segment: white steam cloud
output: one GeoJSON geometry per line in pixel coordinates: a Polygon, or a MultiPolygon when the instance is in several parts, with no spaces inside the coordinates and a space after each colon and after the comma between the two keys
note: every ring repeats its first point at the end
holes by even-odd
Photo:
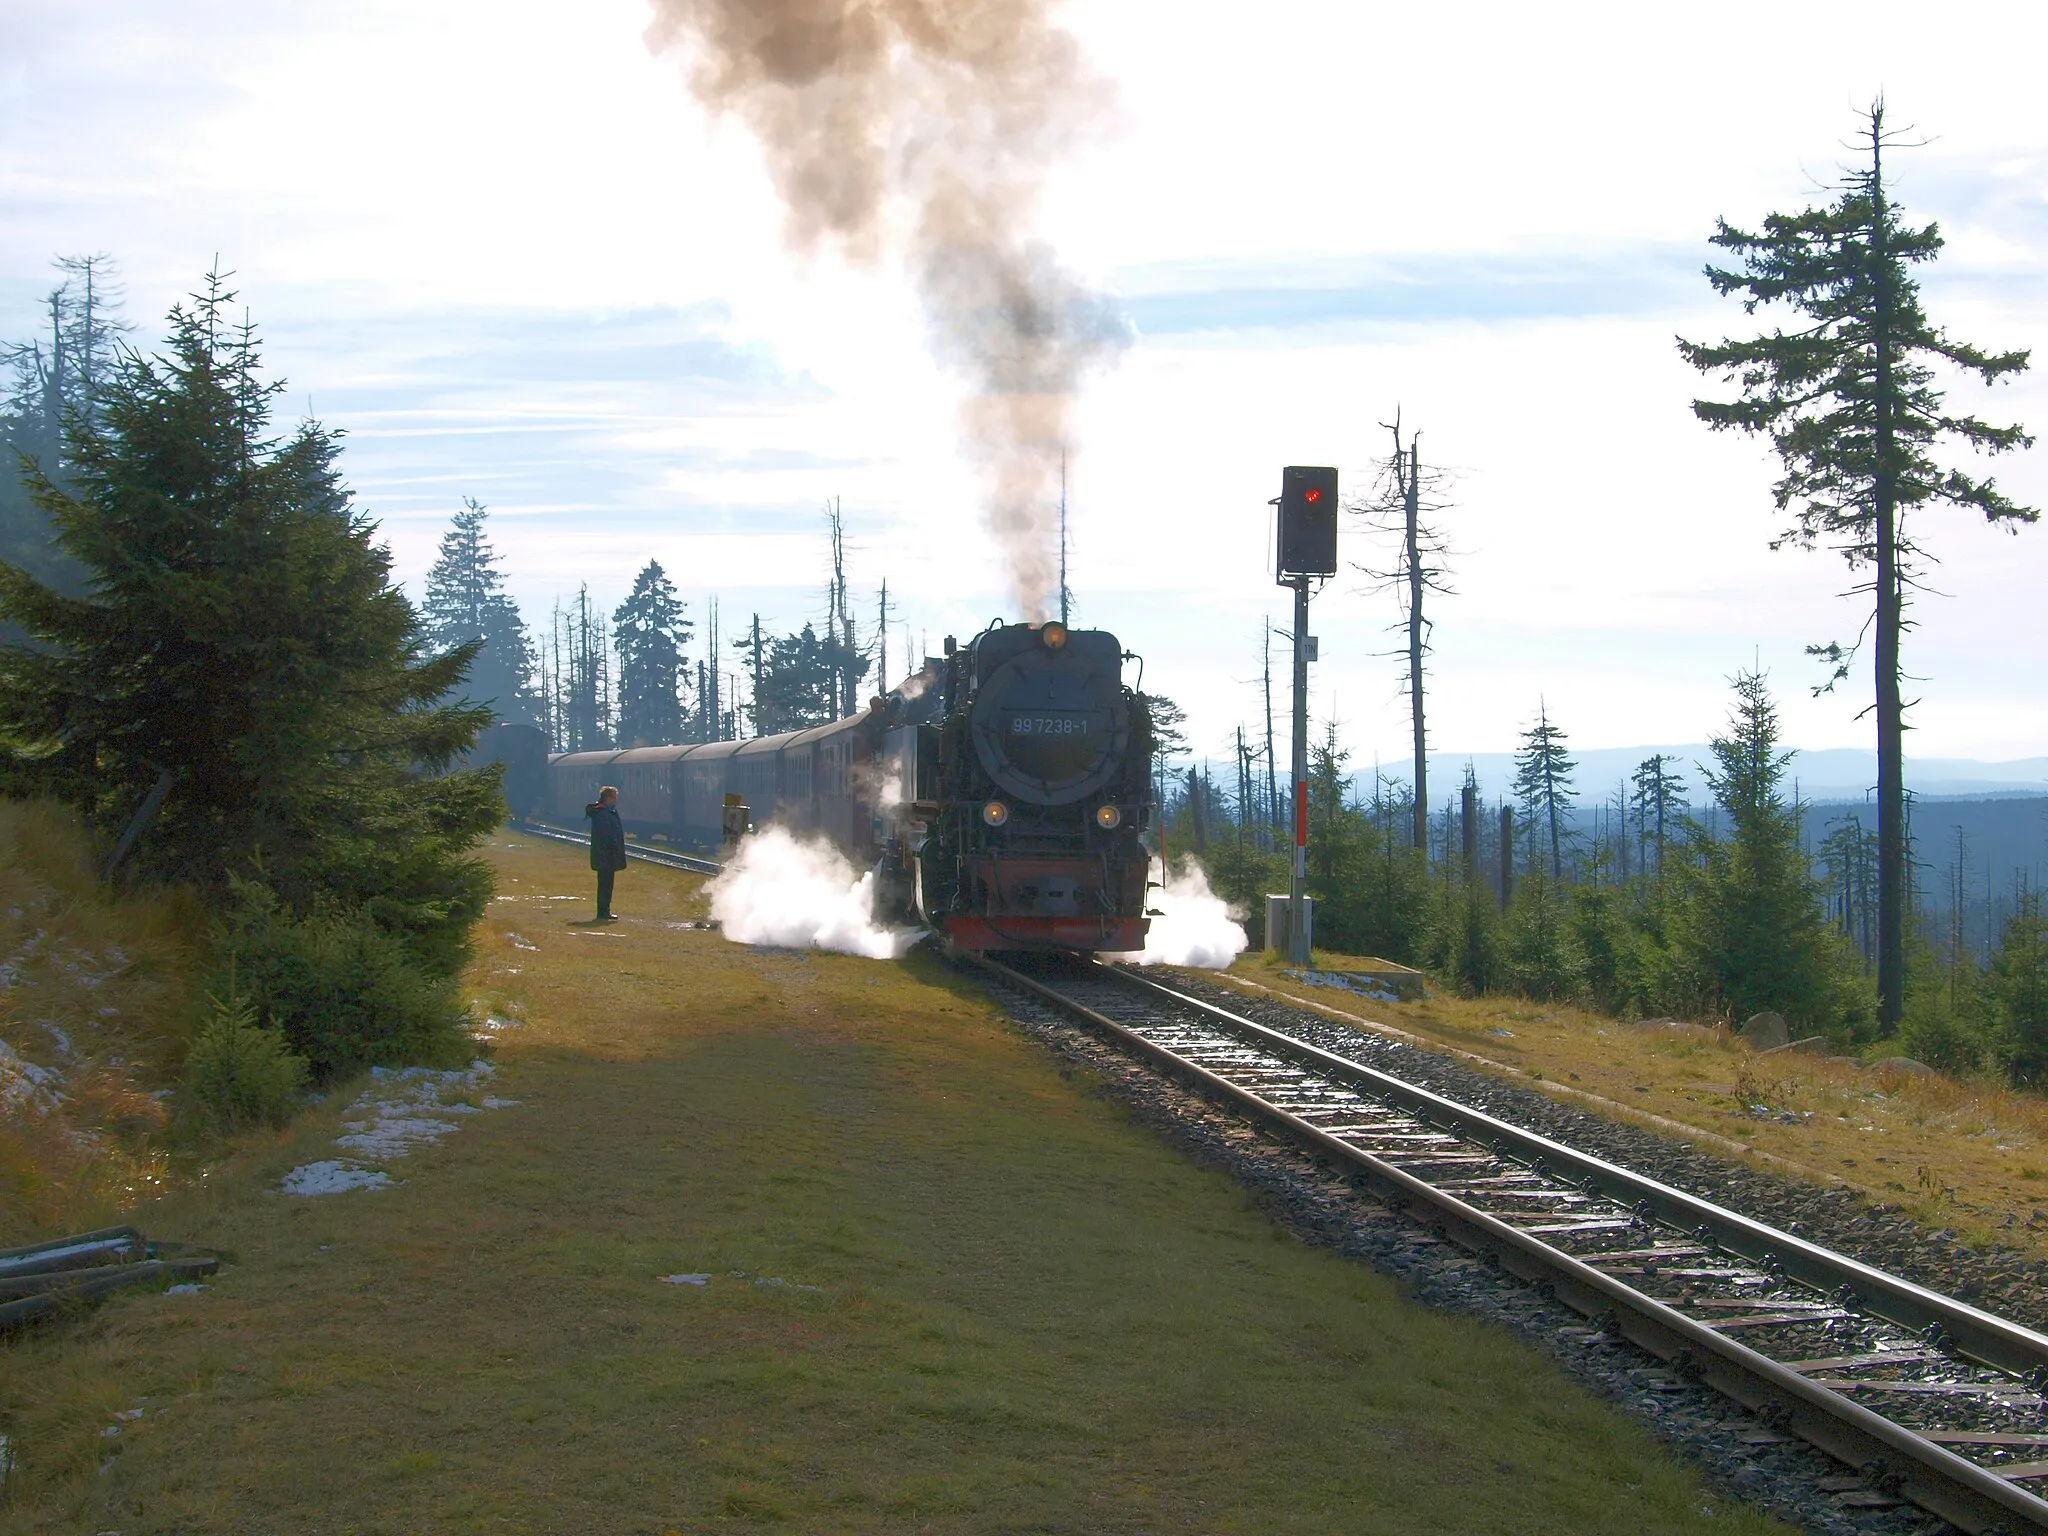
{"type": "MultiPolygon", "coordinates": [[[[1140,965],[1161,964],[1223,970],[1248,947],[1248,936],[1239,917],[1224,899],[1212,892],[1201,866],[1189,863],[1178,874],[1169,872],[1152,892],[1147,906],[1164,915],[1151,918],[1145,950],[1133,954],[1109,955],[1104,957],[1140,965]]],[[[1157,861],[1150,867],[1153,879],[1162,879],[1157,861]]]]}
{"type": "Polygon", "coordinates": [[[772,826],[743,840],[736,854],[707,888],[711,913],[726,938],[739,943],[820,949],[877,959],[900,958],[922,937],[921,931],[880,927],[873,917],[874,873],[858,873],[838,851],[822,841],[800,841],[784,829],[772,826]]]}

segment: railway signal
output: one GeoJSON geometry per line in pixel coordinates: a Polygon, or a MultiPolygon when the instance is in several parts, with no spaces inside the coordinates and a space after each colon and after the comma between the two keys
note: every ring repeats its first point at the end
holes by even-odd
{"type": "Polygon", "coordinates": [[[1293,576],[1328,576],[1336,574],[1338,471],[1335,467],[1291,466],[1284,468],[1278,531],[1278,575],[1282,582],[1293,576]]]}
{"type": "Polygon", "coordinates": [[[1294,589],[1294,680],[1293,717],[1294,853],[1288,909],[1289,961],[1296,966],[1309,965],[1312,945],[1311,916],[1306,893],[1307,789],[1307,669],[1315,643],[1308,633],[1309,583],[1336,574],[1338,470],[1328,466],[1288,466],[1283,469],[1276,542],[1278,583],[1294,589]]]}

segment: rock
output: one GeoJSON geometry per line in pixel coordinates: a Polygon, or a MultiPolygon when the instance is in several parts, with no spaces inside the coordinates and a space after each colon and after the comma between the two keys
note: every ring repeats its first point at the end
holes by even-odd
{"type": "Polygon", "coordinates": [[[1758,1054],[1778,1054],[1795,1053],[1826,1057],[1828,1042],[1826,1036],[1812,1036],[1793,1041],[1766,1049],[1759,1050],[1758,1054]]]}
{"type": "Polygon", "coordinates": [[[1653,1032],[1662,1031],[1676,1026],[1678,1021],[1668,1017],[1658,1017],[1639,1021],[1630,1026],[1635,1030],[1645,1032],[1653,1032]]]}
{"type": "Polygon", "coordinates": [[[1830,1055],[1825,1058],[1832,1064],[1861,1068],[1864,1064],[1860,1058],[1854,1056],[1840,1055],[1830,1055]]]}
{"type": "Polygon", "coordinates": [[[1937,1075],[1934,1069],[1911,1057],[1895,1056],[1878,1060],[1872,1064],[1872,1070],[1880,1072],[1888,1071],[1913,1076],[1932,1076],[1937,1075]]]}
{"type": "Polygon", "coordinates": [[[1756,1050],[1761,1052],[1784,1047],[1790,1040],[1789,1032],[1784,1016],[1774,1012],[1761,1012],[1752,1016],[1741,1026],[1740,1035],[1756,1050]]]}

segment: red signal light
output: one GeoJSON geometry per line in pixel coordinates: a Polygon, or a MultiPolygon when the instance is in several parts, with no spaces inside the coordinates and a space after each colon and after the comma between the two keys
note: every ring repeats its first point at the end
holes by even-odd
{"type": "Polygon", "coordinates": [[[1319,501],[1321,492],[1319,488],[1310,487],[1304,493],[1304,498],[1308,503],[1312,504],[1319,501]]]}

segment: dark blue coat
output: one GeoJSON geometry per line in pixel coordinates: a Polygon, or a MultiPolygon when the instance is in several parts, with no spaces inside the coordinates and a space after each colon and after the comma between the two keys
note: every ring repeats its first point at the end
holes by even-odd
{"type": "Polygon", "coordinates": [[[591,821],[590,865],[594,871],[621,871],[627,866],[625,833],[617,808],[593,803],[586,807],[586,817],[591,821]]]}

